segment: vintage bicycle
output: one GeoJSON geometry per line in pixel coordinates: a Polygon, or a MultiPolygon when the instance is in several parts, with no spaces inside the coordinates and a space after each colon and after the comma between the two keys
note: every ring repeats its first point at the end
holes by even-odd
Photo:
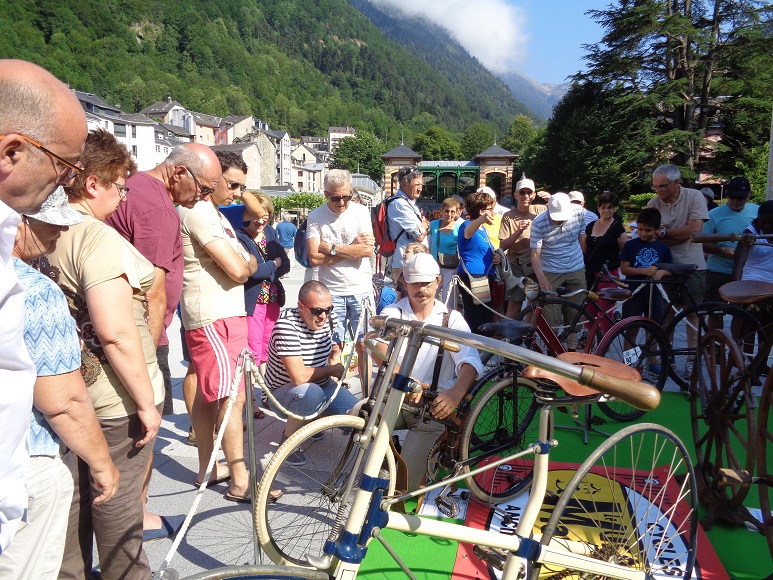
{"type": "MultiPolygon", "coordinates": [[[[475,544],[478,557],[502,571],[503,579],[561,577],[567,569],[592,577],[641,579],[659,577],[690,578],[694,564],[697,527],[695,478],[685,446],[671,431],[653,424],[631,425],[602,442],[559,492],[548,494],[550,449],[558,444],[552,433],[552,412],[558,406],[590,404],[611,395],[644,410],[656,408],[660,395],[656,388],[638,381],[605,375],[587,364],[611,364],[590,355],[575,355],[584,366],[558,360],[498,340],[412,321],[378,317],[371,320],[390,344],[374,385],[375,410],[368,418],[341,416],[320,418],[297,431],[275,452],[258,487],[256,526],[261,545],[275,562],[324,571],[337,578],[354,578],[372,537],[386,544],[380,530],[384,528],[475,544]],[[546,388],[536,381],[534,395],[539,407],[537,441],[518,453],[489,458],[486,464],[409,493],[395,495],[392,468],[389,461],[392,429],[406,393],[422,388],[408,377],[419,349],[425,341],[460,343],[551,372],[563,390],[546,388]],[[513,462],[528,456],[533,457],[531,493],[513,536],[405,514],[391,508],[406,500],[489,471],[492,487],[511,472],[513,462]],[[289,466],[284,459],[303,445],[312,461],[304,466],[289,466]],[[606,505],[625,506],[611,512],[597,503],[594,493],[603,488],[606,505]],[[285,491],[281,503],[269,502],[269,490],[277,485],[285,491]],[[576,535],[570,523],[580,514],[587,524],[583,534],[576,535]],[[637,480],[636,493],[619,482],[637,480]],[[405,347],[399,374],[395,374],[398,357],[405,347]]],[[[387,548],[409,577],[413,577],[392,547],[387,548]]]]}

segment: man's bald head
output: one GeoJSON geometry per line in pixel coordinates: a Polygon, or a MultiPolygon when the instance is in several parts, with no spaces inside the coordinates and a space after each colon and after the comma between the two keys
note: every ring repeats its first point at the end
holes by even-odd
{"type": "Polygon", "coordinates": [[[188,143],[174,148],[164,162],[168,178],[168,190],[174,202],[185,207],[192,207],[200,197],[200,191],[191,177],[191,173],[201,185],[214,189],[221,177],[222,173],[221,165],[217,157],[210,147],[196,143],[188,143]]]}
{"type": "Polygon", "coordinates": [[[73,163],[77,161],[83,149],[87,133],[85,114],[76,97],[68,87],[49,72],[31,62],[4,58],[0,62],[0,143],[0,200],[19,212],[34,213],[56,186],[65,165],[18,136],[22,135],[34,140],[57,155],[73,163]]]}

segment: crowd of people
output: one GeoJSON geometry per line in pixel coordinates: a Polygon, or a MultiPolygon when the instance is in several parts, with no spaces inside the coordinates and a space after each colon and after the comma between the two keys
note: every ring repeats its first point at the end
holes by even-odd
{"type": "MultiPolygon", "coordinates": [[[[300,289],[297,302],[289,305],[281,279],[290,271],[296,228],[287,216],[275,216],[270,198],[246,190],[247,167],[241,156],[193,143],[177,146],[159,166],[139,172],[128,149],[103,129],[88,131],[83,110],[71,91],[47,71],[25,61],[0,60],[0,305],[0,384],[6,385],[0,415],[0,578],[89,578],[95,546],[102,578],[148,579],[152,576],[142,543],[174,534],[183,521],[147,510],[154,444],[163,416],[173,412],[168,329],[179,307],[188,368],[182,393],[192,426],[187,439],[198,448],[197,486],[227,483],[226,500],[250,503],[252,490],[244,458],[243,408],[246,403],[243,380],[228,423],[222,421],[240,353],[248,348],[282,408],[265,403],[286,420],[282,440],[318,414],[346,414],[359,399],[341,383],[346,345],[363,355],[364,313],[375,311],[373,284],[374,233],[369,210],[357,202],[348,170],[331,169],[324,178],[325,203],[308,215],[307,248],[314,275],[300,289]],[[245,208],[241,224],[232,224],[219,209],[239,196],[245,208]],[[217,432],[221,432],[225,464],[217,463],[204,483],[217,432]]],[[[637,237],[632,240],[617,215],[614,195],[598,196],[599,216],[586,209],[582,192],[548,194],[524,176],[515,186],[516,207],[504,208],[491,188],[445,199],[438,219],[428,220],[418,203],[424,179],[418,166],[400,168],[399,189],[387,211],[387,229],[397,246],[388,266],[398,292],[381,313],[473,332],[496,317],[516,317],[526,299],[520,286],[505,284],[507,277],[530,277],[545,289],[598,286],[603,267],[633,279],[658,279],[670,273],[662,265],[671,262],[695,264],[686,290],[697,304],[731,279],[771,280],[770,245],[694,244],[689,236],[697,231],[773,233],[773,202],[752,206],[748,180],[735,177],[726,188],[728,202],[709,211],[702,192],[682,186],[678,168],[665,164],[652,173],[654,197],[637,217],[637,237]],[[447,305],[454,275],[462,282],[461,309],[447,305]]],[[[437,346],[423,345],[411,374],[423,387],[439,389],[431,413],[440,419],[450,416],[483,367],[477,352],[469,348],[439,356],[437,346]]],[[[398,423],[408,431],[403,447],[411,490],[422,484],[427,456],[443,426],[404,412],[398,423]]],[[[289,459],[293,466],[306,464],[300,450],[289,459]]],[[[645,305],[631,302],[627,313],[639,313],[645,305]]],[[[272,501],[281,501],[282,489],[271,490],[272,501]]],[[[360,355],[360,376],[370,372],[360,355]]]]}

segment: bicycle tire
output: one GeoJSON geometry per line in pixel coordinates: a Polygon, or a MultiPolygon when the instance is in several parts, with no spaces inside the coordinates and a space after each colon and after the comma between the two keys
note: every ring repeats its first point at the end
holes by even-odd
{"type": "MultiPolygon", "coordinates": [[[[273,580],[277,579],[302,580],[329,580],[329,575],[324,572],[296,567],[282,566],[261,565],[257,566],[233,566],[223,567],[188,576],[179,580],[223,580],[227,579],[254,580],[273,580]]],[[[164,580],[167,576],[161,576],[160,580],[164,580]]]]}
{"type": "MultiPolygon", "coordinates": [[[[594,317],[590,315],[586,309],[568,299],[562,298],[546,298],[543,303],[543,317],[550,321],[549,316],[553,316],[554,320],[551,325],[556,335],[566,349],[572,348],[582,352],[592,352],[601,339],[602,335],[599,328],[592,338],[587,336],[587,329],[592,328],[594,317]],[[564,316],[564,312],[573,314],[564,316]],[[564,318],[569,319],[565,324],[564,318]]],[[[550,352],[538,331],[533,333],[533,337],[524,341],[524,346],[534,351],[555,356],[560,353],[550,352]]],[[[516,320],[533,323],[534,304],[529,304],[526,308],[522,309],[516,317],[516,320]]]]}
{"type": "MultiPolygon", "coordinates": [[[[757,441],[757,451],[756,472],[758,477],[773,479],[773,373],[769,373],[765,382],[763,389],[758,412],[757,441]]],[[[773,557],[773,517],[770,516],[773,503],[773,492],[770,485],[758,485],[760,507],[763,515],[762,525],[767,541],[769,551],[773,557]]]]}
{"type": "MultiPolygon", "coordinates": [[[[341,498],[351,474],[359,446],[356,439],[365,427],[365,418],[345,415],[337,415],[320,418],[302,427],[282,444],[269,462],[258,487],[257,506],[254,517],[258,537],[263,549],[274,563],[293,566],[310,567],[306,556],[322,556],[322,548],[329,537],[336,521],[343,524],[358,486],[365,459],[361,463],[351,493],[345,498],[341,498]],[[299,449],[303,451],[307,462],[300,466],[291,466],[287,459],[299,449]],[[271,502],[268,497],[271,489],[282,489],[284,493],[279,501],[271,502]],[[321,439],[315,440],[311,437],[322,433],[321,439]],[[344,506],[343,514],[338,512],[344,506]]],[[[395,457],[389,448],[385,457],[390,482],[387,495],[393,495],[396,479],[395,457]]]]}
{"type": "MultiPolygon", "coordinates": [[[[646,571],[648,577],[675,577],[690,578],[694,567],[697,535],[697,507],[696,480],[687,449],[674,433],[658,425],[643,423],[629,426],[602,442],[569,480],[554,507],[545,503],[535,526],[535,533],[541,530],[540,544],[562,546],[572,553],[580,553],[610,563],[616,563],[629,569],[646,571]],[[538,531],[537,526],[549,516],[547,524],[538,531]],[[635,521],[634,514],[647,521],[635,521]],[[633,479],[635,491],[629,488],[633,479]]],[[[563,578],[562,571],[547,565],[534,563],[529,577],[533,580],[550,575],[563,578]]],[[[557,471],[551,484],[560,483],[557,471]]],[[[578,574],[582,578],[600,576],[578,574]]]]}
{"type": "MultiPolygon", "coordinates": [[[[642,378],[656,387],[659,391],[663,390],[668,374],[670,365],[669,344],[660,326],[655,322],[649,319],[637,317],[620,321],[605,335],[594,354],[631,366],[641,374],[642,378]]],[[[631,421],[643,416],[645,412],[619,400],[599,401],[598,406],[607,417],[617,421],[631,421]]]]}
{"type": "Polygon", "coordinates": [[[695,365],[690,368],[688,361],[697,361],[697,338],[695,348],[690,347],[687,343],[686,334],[690,323],[686,320],[688,316],[696,313],[699,317],[699,323],[695,330],[698,339],[709,330],[706,319],[706,315],[722,313],[723,319],[723,328],[728,336],[732,335],[735,329],[748,325],[749,331],[745,331],[743,336],[737,336],[735,340],[740,343],[746,343],[746,350],[742,350],[750,361],[757,354],[759,347],[765,343],[766,334],[761,325],[760,321],[742,307],[733,304],[717,302],[707,302],[685,309],[674,317],[665,327],[665,335],[671,345],[671,359],[672,364],[669,370],[669,374],[673,381],[684,391],[689,391],[691,375],[695,365]]]}
{"type": "Polygon", "coordinates": [[[756,401],[752,392],[748,374],[744,373],[745,363],[737,345],[720,330],[706,332],[698,344],[699,357],[695,366],[701,370],[694,373],[690,404],[692,429],[696,456],[696,471],[701,487],[701,501],[707,506],[719,508],[719,512],[729,512],[741,506],[749,491],[749,486],[722,483],[720,469],[728,468],[753,473],[755,460],[757,438],[756,415],[756,401]]]}
{"type": "MultiPolygon", "coordinates": [[[[473,459],[466,469],[471,470],[484,465],[487,459],[503,457],[524,449],[528,445],[537,440],[539,411],[540,406],[535,397],[536,387],[532,381],[511,375],[480,391],[466,419],[460,435],[459,460],[463,462],[473,459]]],[[[512,500],[529,488],[532,479],[534,459],[530,454],[515,461],[467,478],[466,483],[473,495],[481,501],[498,503],[512,500]]]]}

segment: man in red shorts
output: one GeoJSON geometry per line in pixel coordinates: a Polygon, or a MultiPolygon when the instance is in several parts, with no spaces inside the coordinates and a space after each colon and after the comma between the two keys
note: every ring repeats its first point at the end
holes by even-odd
{"type": "MultiPolygon", "coordinates": [[[[202,482],[212,450],[215,427],[222,421],[239,353],[247,347],[247,326],[244,304],[243,284],[257,268],[256,260],[242,248],[229,221],[217,208],[221,205],[230,205],[238,186],[245,184],[247,167],[240,155],[229,152],[216,152],[222,168],[222,174],[208,200],[200,201],[190,209],[179,207],[184,259],[184,270],[181,309],[186,342],[198,379],[198,387],[193,404],[191,420],[197,437],[199,464],[198,482],[202,482]]],[[[228,465],[228,473],[216,461],[210,482],[232,480],[225,497],[231,501],[249,502],[249,480],[244,461],[242,415],[245,398],[243,382],[239,388],[239,393],[223,435],[223,449],[228,465]]]]}

